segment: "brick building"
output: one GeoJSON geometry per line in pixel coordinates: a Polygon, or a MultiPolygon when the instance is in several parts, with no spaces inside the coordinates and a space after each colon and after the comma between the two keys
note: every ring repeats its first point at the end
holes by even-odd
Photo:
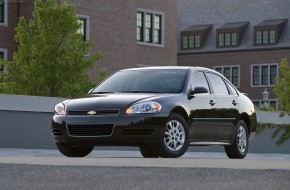
{"type": "MultiPolygon", "coordinates": [[[[88,39],[92,41],[94,45],[90,53],[100,52],[103,57],[89,73],[91,81],[95,81],[98,76],[98,69],[106,69],[109,74],[120,69],[134,67],[162,65],[176,65],[177,61],[177,49],[176,45],[177,25],[177,4],[176,0],[162,0],[158,1],[152,0],[124,0],[120,1],[116,0],[67,0],[67,2],[73,3],[76,8],[76,13],[80,18],[80,22],[84,25],[81,31],[84,35],[84,39],[88,39]]],[[[19,4],[14,1],[0,0],[0,56],[5,58],[12,59],[13,54],[17,47],[14,41],[15,29],[19,16],[31,17],[33,9],[33,0],[18,0],[19,4]]],[[[61,4],[63,0],[58,0],[61,4]]]]}
{"type": "MultiPolygon", "coordinates": [[[[16,1],[11,2],[6,0],[0,0],[0,58],[3,58],[11,60],[13,56],[13,54],[17,49],[17,45],[14,40],[15,32],[15,28],[17,24],[19,16],[23,16],[27,19],[31,18],[32,13],[33,9],[33,1],[22,0],[18,0],[19,3],[15,3],[16,1]]],[[[0,72],[2,69],[4,68],[0,68],[0,72]]]]}
{"type": "Polygon", "coordinates": [[[269,98],[271,105],[277,108],[278,104],[277,99],[273,91],[276,77],[279,76],[279,65],[282,58],[288,58],[290,61],[290,14],[289,10],[290,4],[290,0],[283,0],[279,1],[273,0],[221,0],[217,1],[211,0],[178,0],[178,54],[177,59],[178,65],[195,66],[202,66],[214,69],[225,75],[240,91],[248,94],[257,107],[263,103],[262,98],[262,92],[266,89],[270,94],[269,98]]]}
{"type": "MultiPolygon", "coordinates": [[[[168,65],[202,66],[214,69],[225,75],[242,92],[247,93],[257,106],[262,104],[262,93],[266,88],[270,95],[270,102],[275,108],[279,104],[273,90],[275,79],[279,74],[279,64],[282,58],[287,57],[290,61],[290,13],[288,9],[290,5],[290,0],[272,0],[186,0],[121,0],[66,0],[76,6],[76,14],[80,17],[80,21],[83,25],[81,32],[84,34],[84,38],[92,41],[94,45],[90,53],[100,52],[103,57],[89,73],[91,80],[96,81],[98,74],[98,70],[105,68],[109,74],[120,69],[134,67],[168,65]]],[[[14,41],[15,29],[19,16],[24,16],[29,19],[33,10],[33,0],[18,0],[18,2],[5,0],[0,0],[0,57],[11,59],[17,47],[14,41]]],[[[59,0],[60,4],[65,0],[59,0]]]]}

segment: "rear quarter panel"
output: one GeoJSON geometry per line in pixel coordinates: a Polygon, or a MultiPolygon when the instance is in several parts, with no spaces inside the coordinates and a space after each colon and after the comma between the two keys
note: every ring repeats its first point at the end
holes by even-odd
{"type": "Polygon", "coordinates": [[[257,118],[255,109],[253,104],[251,100],[245,95],[240,93],[239,98],[239,109],[240,117],[244,116],[245,114],[248,115],[249,119],[250,126],[250,130],[248,131],[250,136],[250,140],[254,137],[257,129],[257,118]]]}

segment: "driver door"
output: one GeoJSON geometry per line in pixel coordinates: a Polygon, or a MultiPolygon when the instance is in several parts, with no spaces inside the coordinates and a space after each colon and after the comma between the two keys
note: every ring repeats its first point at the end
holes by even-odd
{"type": "Polygon", "coordinates": [[[191,142],[198,141],[212,141],[216,139],[217,133],[218,113],[217,108],[216,99],[214,95],[210,93],[210,89],[206,78],[203,72],[194,72],[191,78],[190,85],[189,89],[193,89],[196,87],[203,87],[208,89],[208,93],[198,94],[194,95],[194,97],[189,100],[190,108],[191,108],[190,113],[191,124],[190,129],[190,138],[191,142]]]}

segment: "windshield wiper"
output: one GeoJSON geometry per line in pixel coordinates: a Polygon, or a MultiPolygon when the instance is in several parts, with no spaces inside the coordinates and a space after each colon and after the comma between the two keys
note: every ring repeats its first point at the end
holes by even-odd
{"type": "Polygon", "coordinates": [[[103,94],[116,93],[116,92],[102,91],[98,92],[93,92],[90,94],[103,94]]]}

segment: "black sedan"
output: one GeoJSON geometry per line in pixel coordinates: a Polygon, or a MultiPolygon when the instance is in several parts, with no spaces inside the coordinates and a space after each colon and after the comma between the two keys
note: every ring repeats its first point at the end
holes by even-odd
{"type": "Polygon", "coordinates": [[[138,146],[143,157],[180,157],[186,152],[189,145],[221,145],[225,147],[225,152],[229,158],[245,158],[249,145],[249,140],[255,136],[257,126],[256,113],[253,105],[249,98],[237,90],[227,79],[217,72],[210,69],[199,67],[148,67],[122,70],[113,74],[89,92],[87,96],[82,98],[65,100],[55,106],[55,114],[52,121],[53,135],[59,150],[63,155],[70,157],[82,157],[88,155],[95,146],[138,146]]]}

